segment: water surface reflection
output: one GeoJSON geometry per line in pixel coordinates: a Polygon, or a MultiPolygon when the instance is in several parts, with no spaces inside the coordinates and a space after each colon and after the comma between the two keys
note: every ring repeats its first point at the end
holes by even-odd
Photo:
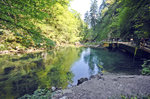
{"type": "Polygon", "coordinates": [[[111,50],[106,49],[92,48],[86,48],[88,49],[84,49],[81,54],[80,59],[73,64],[71,70],[74,75],[73,80],[73,85],[75,85],[77,84],[77,80],[83,77],[87,77],[88,78],[92,75],[94,75],[100,72],[106,73],[107,72],[113,73],[130,74],[140,74],[140,72],[139,70],[142,63],[142,61],[138,61],[133,59],[133,56],[131,56],[128,54],[123,53],[118,50],[113,51],[111,50]]]}
{"type": "Polygon", "coordinates": [[[73,84],[73,85],[77,84],[77,80],[83,77],[89,77],[96,74],[100,72],[122,73],[131,74],[137,74],[138,70],[137,66],[141,65],[140,64],[138,60],[133,62],[133,58],[130,56],[118,51],[111,51],[102,49],[92,48],[59,48],[52,51],[38,53],[30,54],[16,55],[12,56],[6,55],[0,56],[0,97],[3,97],[3,99],[16,98],[21,96],[25,94],[32,94],[36,89],[41,88],[50,88],[53,86],[57,87],[66,88],[69,84],[73,84]]]}

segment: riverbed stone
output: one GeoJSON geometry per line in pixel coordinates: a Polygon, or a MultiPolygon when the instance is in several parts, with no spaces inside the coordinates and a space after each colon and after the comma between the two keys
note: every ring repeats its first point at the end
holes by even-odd
{"type": "Polygon", "coordinates": [[[93,74],[91,77],[90,75],[90,80],[96,78],[95,74],[94,76],[93,74]]]}
{"type": "Polygon", "coordinates": [[[72,90],[70,89],[66,89],[62,90],[62,93],[64,94],[68,93],[72,93],[72,90]]]}
{"type": "Polygon", "coordinates": [[[88,78],[81,78],[80,80],[79,78],[77,85],[81,84],[86,81],[88,81],[88,78]]]}
{"type": "Polygon", "coordinates": [[[67,91],[63,93],[62,97],[65,96],[67,96],[68,99],[121,99],[121,96],[125,96],[131,98],[132,96],[136,97],[135,96],[139,99],[142,99],[144,95],[145,96],[146,96],[150,95],[150,76],[134,75],[120,75],[111,74],[107,75],[103,75],[102,78],[106,79],[105,80],[101,79],[92,79],[85,82],[77,86],[72,87],[66,90],[70,90],[69,89],[72,91],[67,91]]]}
{"type": "Polygon", "coordinates": [[[56,87],[52,86],[51,90],[54,91],[56,90],[56,87]]]}

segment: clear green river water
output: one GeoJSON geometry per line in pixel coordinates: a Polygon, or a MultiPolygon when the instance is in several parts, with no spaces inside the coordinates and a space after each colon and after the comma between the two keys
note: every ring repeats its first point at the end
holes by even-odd
{"type": "Polygon", "coordinates": [[[141,73],[139,67],[142,63],[143,62],[134,60],[133,57],[128,54],[126,54],[117,50],[113,51],[107,49],[89,48],[78,48],[69,47],[65,48],[58,48],[52,51],[49,51],[31,54],[5,55],[0,56],[0,99],[11,99],[16,98],[22,96],[26,94],[31,94],[36,90],[39,88],[50,88],[54,86],[58,88],[66,88],[71,86],[72,85],[76,85],[78,79],[85,77],[89,78],[92,75],[94,75],[101,72],[105,74],[106,73],[128,74],[137,74],[141,73]]]}

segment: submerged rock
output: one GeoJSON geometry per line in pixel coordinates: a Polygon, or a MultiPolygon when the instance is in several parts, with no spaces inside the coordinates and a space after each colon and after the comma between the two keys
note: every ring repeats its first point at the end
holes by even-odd
{"type": "Polygon", "coordinates": [[[80,80],[79,78],[77,85],[81,84],[86,81],[88,81],[88,78],[81,78],[80,80]]]}

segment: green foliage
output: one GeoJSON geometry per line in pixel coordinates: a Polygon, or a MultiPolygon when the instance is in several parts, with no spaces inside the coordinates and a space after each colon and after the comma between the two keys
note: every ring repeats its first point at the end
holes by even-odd
{"type": "Polygon", "coordinates": [[[80,35],[80,33],[82,30],[80,28],[83,23],[80,18],[79,14],[77,12],[73,11],[72,12],[72,13],[68,11],[68,9],[57,3],[51,7],[55,10],[50,12],[51,14],[52,12],[52,17],[49,21],[51,25],[52,23],[52,27],[55,29],[55,33],[50,35],[51,38],[52,36],[51,40],[52,38],[56,43],[60,44],[58,43],[70,43],[68,42],[72,43],[80,40],[81,39],[79,33],[80,35]]]}
{"type": "Polygon", "coordinates": [[[88,26],[90,23],[90,13],[87,11],[84,16],[84,21],[88,26]]]}
{"type": "Polygon", "coordinates": [[[126,40],[127,38],[131,38],[131,37],[136,41],[138,42],[140,38],[149,38],[150,36],[150,27],[149,29],[150,23],[149,24],[150,18],[150,13],[149,15],[150,9],[149,11],[150,1],[148,0],[110,0],[106,0],[105,3],[102,3],[103,4],[104,8],[100,10],[100,19],[97,20],[97,24],[93,34],[94,34],[93,38],[93,40],[95,36],[97,36],[96,40],[99,41],[104,39],[117,38],[121,38],[126,40]],[[106,4],[106,6],[104,6],[104,4],[106,4]]]}
{"type": "Polygon", "coordinates": [[[97,11],[98,9],[97,0],[91,0],[90,14],[90,25],[94,30],[97,23],[97,20],[96,22],[97,19],[96,20],[97,16],[98,12],[97,11]]]}
{"type": "Polygon", "coordinates": [[[135,47],[134,56],[136,56],[138,48],[139,47],[135,47]]]}
{"type": "Polygon", "coordinates": [[[150,60],[144,61],[144,64],[141,66],[143,67],[142,72],[143,75],[150,75],[150,60]]]}
{"type": "Polygon", "coordinates": [[[0,42],[5,46],[0,48],[0,50],[11,49],[15,49],[16,47],[20,47],[23,49],[32,47],[41,48],[39,47],[46,48],[50,48],[54,46],[55,44],[66,43],[73,43],[81,40],[82,38],[83,29],[84,24],[80,18],[80,16],[77,12],[69,11],[68,7],[71,0],[37,0],[28,1],[24,0],[12,0],[6,1],[8,0],[3,0],[1,1],[0,2],[0,15],[1,13],[0,20],[0,42]],[[15,48],[10,48],[13,46],[15,48]]]}
{"type": "Polygon", "coordinates": [[[121,99],[149,99],[150,97],[150,96],[139,96],[141,95],[134,96],[130,95],[126,96],[125,95],[121,95],[121,99]]]}
{"type": "Polygon", "coordinates": [[[97,0],[91,0],[91,2],[90,11],[87,11],[85,14],[84,21],[86,24],[88,28],[85,29],[86,35],[84,35],[84,39],[83,39],[85,42],[91,39],[91,35],[92,36],[97,34],[94,34],[93,30],[95,30],[97,22],[98,14],[98,9],[97,0]],[[91,28],[93,29],[89,29],[89,27],[91,28]]]}
{"type": "Polygon", "coordinates": [[[31,95],[27,94],[17,99],[51,99],[52,98],[52,94],[49,90],[45,89],[39,89],[33,92],[35,93],[31,95]]]}
{"type": "Polygon", "coordinates": [[[123,96],[122,94],[121,99],[139,99],[135,96],[134,98],[133,96],[131,97],[123,96]]]}
{"type": "MultiPolygon", "coordinates": [[[[0,9],[1,13],[0,20],[1,28],[5,30],[9,30],[14,33],[16,33],[16,31],[20,31],[23,36],[22,38],[25,40],[26,38],[25,39],[23,38],[25,35],[29,35],[33,40],[36,46],[38,44],[36,43],[41,43],[44,37],[40,34],[40,32],[32,22],[33,19],[38,20],[42,20],[49,15],[46,12],[42,11],[46,6],[50,6],[50,1],[46,1],[42,2],[42,0],[36,1],[37,0],[30,1],[14,0],[6,1],[8,0],[3,0],[1,1],[0,2],[0,9]],[[47,3],[47,5],[43,5],[46,3],[47,3]],[[37,39],[39,40],[34,40],[37,39]]],[[[24,43],[26,43],[25,41],[24,43]]]]}

